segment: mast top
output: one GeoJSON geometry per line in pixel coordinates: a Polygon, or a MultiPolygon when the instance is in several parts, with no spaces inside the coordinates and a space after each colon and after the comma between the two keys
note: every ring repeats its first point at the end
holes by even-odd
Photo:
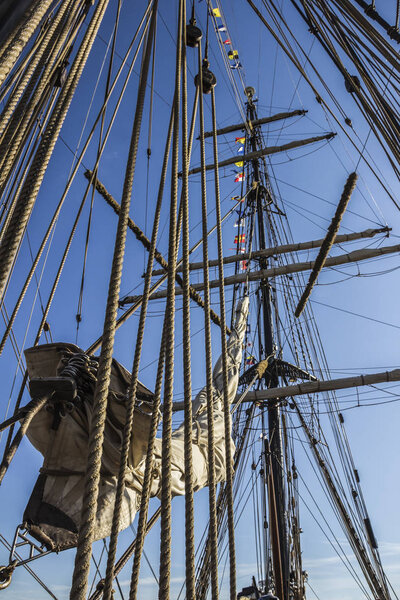
{"type": "Polygon", "coordinates": [[[251,86],[247,86],[244,91],[245,95],[249,98],[252,98],[255,94],[255,88],[251,86]]]}

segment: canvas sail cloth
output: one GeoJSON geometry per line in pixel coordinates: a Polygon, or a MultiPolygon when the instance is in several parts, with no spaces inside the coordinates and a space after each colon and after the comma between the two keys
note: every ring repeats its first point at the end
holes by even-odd
{"type": "MultiPolygon", "coordinates": [[[[43,465],[24,514],[24,524],[30,534],[51,550],[58,551],[76,546],[81,513],[90,423],[93,412],[93,395],[87,393],[74,403],[74,408],[60,419],[55,427],[53,414],[44,408],[34,417],[27,433],[29,440],[44,457],[43,465]]],[[[109,394],[95,532],[95,540],[110,535],[120,457],[120,449],[126,413],[126,395],[131,375],[114,359],[109,394]]],[[[132,440],[129,454],[126,484],[120,528],[124,529],[132,522],[139,507],[152,405],[152,393],[139,383],[137,394],[132,440]]],[[[83,352],[73,344],[49,344],[26,350],[27,367],[30,378],[47,378],[57,376],[70,361],[79,360],[83,352]]],[[[193,443],[194,487],[196,491],[207,485],[208,479],[206,387],[196,397],[193,404],[193,443]]],[[[230,403],[234,399],[237,389],[242,352],[242,345],[246,327],[249,300],[245,297],[237,306],[235,323],[228,342],[228,374],[230,403]]],[[[213,375],[216,481],[221,483],[225,478],[225,440],[224,436],[222,359],[220,356],[214,368],[213,375]]],[[[172,434],[172,495],[184,495],[184,431],[183,424],[172,434]]],[[[161,438],[156,438],[151,496],[159,496],[161,476],[161,438]]]]}

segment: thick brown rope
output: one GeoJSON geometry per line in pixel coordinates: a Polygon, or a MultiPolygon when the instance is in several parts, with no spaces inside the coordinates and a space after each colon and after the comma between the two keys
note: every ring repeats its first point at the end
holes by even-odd
{"type": "MultiPolygon", "coordinates": [[[[187,81],[186,28],[184,25],[182,44],[182,208],[183,212],[182,225],[183,295],[183,368],[184,390],[184,461],[185,483],[185,556],[186,596],[187,600],[195,600],[195,558],[193,476],[192,392],[191,373],[190,313],[190,289],[189,254],[190,250],[189,239],[189,201],[188,178],[189,163],[187,151],[188,122],[187,115],[187,81]]],[[[183,23],[186,24],[186,2],[183,6],[183,23]]]]}
{"type": "MultiPolygon", "coordinates": [[[[77,227],[92,181],[90,180],[87,188],[77,213],[55,277],[47,301],[35,339],[33,346],[38,344],[44,328],[62,273],[77,227]]],[[[76,170],[71,175],[59,204],[54,214],[50,225],[43,240],[32,267],[10,319],[2,341],[0,345],[0,351],[3,349],[6,338],[12,327],[16,314],[24,296],[35,269],[40,259],[41,253],[52,230],[52,226],[55,222],[74,177],[76,170]]],[[[19,409],[23,394],[28,378],[28,374],[26,370],[21,384],[14,411],[14,415],[19,409]]],[[[115,78],[114,85],[124,64],[129,52],[148,13],[149,9],[147,9],[144,15],[125,57],[115,78]]],[[[14,426],[12,425],[9,432],[2,461],[4,460],[10,446],[14,426]]],[[[132,60],[123,88],[124,89],[126,85],[137,58],[138,50],[132,60]]],[[[117,104],[102,145],[101,154],[104,149],[104,144],[106,140],[117,109],[119,105],[120,99],[117,104]]],[[[144,37],[144,33],[147,28],[147,24],[137,47],[140,48],[144,37]]],[[[84,148],[78,161],[76,167],[80,164],[85,148],[84,148]]],[[[96,168],[100,157],[96,159],[95,169],[96,168]]]]}
{"type": "Polygon", "coordinates": [[[25,13],[22,23],[18,27],[15,35],[0,59],[0,85],[1,85],[13,67],[25,46],[33,34],[52,2],[52,0],[36,0],[25,13]]]}
{"type": "MultiPolygon", "coordinates": [[[[96,189],[118,216],[119,214],[120,206],[100,181],[96,180],[96,189]]],[[[128,227],[134,234],[137,240],[141,242],[146,249],[150,250],[150,241],[137,224],[129,217],[128,223],[128,227]]],[[[193,287],[189,285],[189,290],[190,298],[196,302],[201,308],[204,308],[204,302],[201,296],[193,287]]],[[[156,248],[155,255],[155,259],[166,272],[168,271],[168,263],[159,251],[156,248]]],[[[217,313],[211,309],[210,314],[211,319],[216,325],[221,326],[221,320],[217,313]]],[[[183,288],[183,279],[176,272],[175,277],[178,284],[183,288]]],[[[87,170],[84,176],[88,178],[92,176],[93,171],[87,170]]],[[[230,335],[230,330],[226,327],[226,334],[230,335]]]]}
{"type": "Polygon", "coordinates": [[[221,347],[223,382],[223,404],[225,437],[226,491],[228,526],[229,550],[230,572],[230,600],[236,600],[236,564],[233,497],[233,480],[232,461],[231,438],[231,423],[230,406],[228,390],[228,367],[227,342],[226,337],[223,333],[226,318],[225,311],[225,305],[223,255],[221,216],[218,159],[217,128],[216,117],[215,94],[213,88],[211,92],[212,106],[213,136],[214,162],[215,166],[214,174],[217,230],[218,260],[220,311],[222,325],[221,330],[221,347]]]}
{"type": "Polygon", "coordinates": [[[18,200],[8,227],[4,234],[2,246],[0,248],[0,296],[3,296],[7,280],[25,229],[27,224],[47,167],[69,107],[104,14],[108,0],[99,0],[81,45],[79,49],[64,87],[61,91],[51,118],[45,130],[18,200]]]}
{"type": "Polygon", "coordinates": [[[177,236],[176,220],[178,200],[179,130],[180,98],[181,76],[181,49],[183,6],[183,0],[179,0],[178,27],[176,50],[175,91],[174,100],[174,125],[172,151],[171,189],[169,240],[168,265],[168,292],[166,308],[166,350],[164,400],[162,448],[161,475],[161,532],[160,555],[159,600],[168,600],[170,592],[171,540],[171,449],[174,360],[175,320],[175,281],[177,246],[176,244],[177,236]]]}
{"type": "MultiPolygon", "coordinates": [[[[132,573],[130,596],[131,600],[136,598],[139,579],[139,575],[141,556],[145,536],[147,531],[146,522],[152,474],[151,473],[154,444],[154,440],[156,433],[156,427],[153,423],[155,430],[152,429],[150,433],[148,454],[146,460],[141,502],[137,533],[137,545],[135,549],[135,555],[132,573]]],[[[160,352],[162,352],[159,362],[155,395],[158,408],[159,402],[158,397],[161,391],[158,393],[158,385],[161,386],[162,380],[163,367],[165,359],[165,348],[166,320],[164,320],[163,335],[163,341],[160,352]]],[[[188,152],[188,161],[189,163],[194,132],[194,128],[197,105],[197,93],[194,102],[188,152]]],[[[178,250],[180,233],[180,218],[178,218],[177,226],[176,251],[178,250]]],[[[181,208],[184,208],[181,200],[181,208]]],[[[183,209],[181,212],[183,221],[183,209]]]]}
{"type": "MultiPolygon", "coordinates": [[[[44,327],[47,320],[48,315],[61,275],[72,241],[79,219],[83,207],[83,203],[82,203],[77,215],[68,241],[62,258],[55,278],[49,295],[35,339],[33,346],[36,346],[39,342],[44,327]]],[[[19,409],[26,383],[28,379],[28,374],[26,370],[21,384],[15,408],[15,412],[19,409]]],[[[13,426],[11,426],[6,444],[6,448],[3,457],[3,462],[7,453],[11,443],[11,438],[13,431],[13,426]]],[[[23,296],[26,290],[25,290],[22,295],[23,296]]]]}
{"type": "Polygon", "coordinates": [[[347,180],[341,197],[334,216],[329,227],[325,238],[322,244],[314,264],[312,272],[310,273],[309,280],[296,308],[294,316],[299,317],[304,309],[309,298],[313,287],[322,269],[334,242],[339,229],[342,218],[352,193],[355,188],[358,175],[354,172],[349,175],[347,180]]]}
{"type": "Polygon", "coordinates": [[[11,461],[15,454],[21,441],[25,434],[33,418],[45,404],[49,397],[43,397],[34,402],[24,417],[20,427],[3,458],[0,468],[0,485],[2,481],[11,461]]]}
{"type": "MultiPolygon", "coordinates": [[[[198,103],[198,93],[196,90],[191,121],[191,128],[189,136],[188,154],[190,158],[192,148],[198,103]]],[[[116,326],[117,329],[131,317],[136,311],[141,304],[141,298],[139,298],[126,312],[122,314],[117,321],[116,326]]],[[[101,344],[101,336],[87,349],[86,353],[94,353],[98,347],[99,348],[101,344]]],[[[152,285],[152,293],[166,280],[167,274],[152,285]]],[[[181,209],[179,211],[177,226],[177,235],[180,236],[182,213],[181,209]]],[[[226,333],[230,333],[228,329],[226,333]]]]}
{"type": "MultiPolygon", "coordinates": [[[[113,576],[121,570],[131,554],[135,551],[135,555],[132,573],[130,596],[132,598],[136,598],[142,550],[145,536],[149,529],[149,525],[146,521],[151,488],[152,474],[152,464],[154,445],[154,441],[157,431],[159,399],[161,392],[163,373],[163,368],[165,357],[165,345],[163,341],[161,346],[155,394],[153,419],[149,435],[149,443],[145,466],[142,488],[141,503],[138,520],[137,536],[134,544],[132,544],[122,558],[115,564],[113,576]],[[160,386],[160,390],[158,392],[158,386],[160,386]]],[[[193,108],[192,121],[188,152],[188,159],[190,158],[191,146],[193,138],[198,95],[196,94],[193,108]]],[[[96,592],[91,600],[100,597],[96,592]]],[[[165,340],[165,324],[163,330],[163,340],[165,340]]],[[[179,234],[175,245],[179,246],[179,234]]],[[[177,231],[179,232],[179,225],[180,221],[178,218],[177,231]]],[[[161,507],[158,512],[161,513],[161,507]]]]}
{"type": "Polygon", "coordinates": [[[61,59],[57,56],[64,43],[67,48],[71,47],[73,39],[70,30],[71,23],[79,11],[80,3],[76,3],[71,11],[71,5],[67,5],[67,13],[54,32],[43,56],[36,68],[16,109],[3,136],[0,147],[0,163],[1,167],[0,178],[0,189],[4,189],[4,186],[18,159],[32,127],[35,123],[41,109],[47,101],[53,87],[50,75],[54,74],[54,64],[56,60],[60,65],[61,59]]]}
{"type": "MultiPolygon", "coordinates": [[[[161,174],[154,220],[143,294],[143,299],[136,338],[136,343],[130,384],[128,394],[127,412],[121,451],[121,457],[110,541],[104,596],[107,600],[111,598],[113,574],[123,497],[130,444],[132,440],[132,431],[141,353],[144,335],[148,304],[151,287],[152,272],[158,232],[168,164],[169,154],[172,136],[174,111],[172,110],[167,137],[161,174]]],[[[142,505],[146,505],[141,517],[141,529],[137,531],[137,539],[135,551],[135,560],[138,579],[140,561],[146,526],[148,499],[150,493],[151,479],[151,469],[149,465],[149,472],[145,474],[142,492],[142,505]]],[[[153,412],[146,459],[152,461],[154,442],[157,429],[159,408],[161,392],[161,383],[158,379],[162,379],[162,371],[165,360],[161,360],[157,377],[156,387],[155,399],[153,403],[153,412]]],[[[165,339],[163,339],[160,352],[163,353],[165,339]]],[[[135,598],[136,592],[132,592],[132,582],[130,596],[135,598]]],[[[155,29],[154,25],[153,36],[153,44],[155,29]]]]}
{"type": "Polygon", "coordinates": [[[145,538],[147,531],[147,518],[152,479],[152,471],[155,441],[159,420],[159,415],[165,358],[166,353],[165,349],[166,327],[167,319],[165,316],[159,356],[154,397],[152,418],[149,435],[149,442],[146,457],[141,499],[136,538],[135,552],[132,570],[129,600],[136,600],[139,580],[140,565],[145,538]]]}
{"type": "MultiPolygon", "coordinates": [[[[113,83],[100,110],[98,115],[66,185],[60,200],[54,212],[50,223],[42,240],[36,255],[9,320],[6,330],[0,343],[0,354],[1,354],[29,285],[39,262],[43,251],[49,238],[74,179],[90,141],[94,133],[100,117],[107,105],[108,101],[132,47],[143,24],[148,15],[149,8],[144,14],[136,32],[116,75],[113,83]]],[[[135,64],[140,47],[141,47],[148,24],[147,21],[138,44],[138,47],[131,62],[116,105],[101,146],[100,151],[94,166],[94,170],[96,170],[107,141],[126,87],[135,64]]],[[[70,247],[83,206],[82,204],[79,209],[57,273],[49,299],[46,310],[48,311],[61,275],[70,247]]],[[[90,182],[87,188],[82,202],[85,202],[86,198],[94,177],[93,172],[91,170],[90,182]]]]}
{"type": "Polygon", "coordinates": [[[198,47],[198,82],[200,98],[200,133],[201,167],[202,216],[203,252],[203,272],[205,308],[204,315],[205,337],[206,373],[207,415],[208,439],[208,477],[209,499],[209,534],[211,557],[211,587],[213,600],[218,600],[218,538],[216,512],[215,454],[214,445],[213,394],[211,337],[210,316],[210,300],[208,258],[207,215],[206,176],[205,146],[204,137],[204,114],[201,43],[198,47]]]}
{"type": "MultiPolygon", "coordinates": [[[[64,0],[61,4],[55,16],[46,32],[42,41],[17,84],[10,95],[0,117],[0,136],[3,132],[9,119],[13,113],[21,96],[24,92],[29,82],[31,86],[32,78],[37,66],[38,68],[37,77],[33,77],[33,86],[36,84],[37,78],[42,70],[45,63],[53,47],[58,35],[60,35],[64,24],[63,19],[66,12],[72,3],[71,0],[64,0]]],[[[34,90],[32,86],[30,91],[34,90]]]]}
{"type": "Polygon", "coordinates": [[[142,70],[140,77],[136,108],[127,163],[121,205],[121,212],[118,223],[110,280],[99,364],[96,387],[94,395],[94,409],[89,440],[88,460],[77,549],[73,579],[70,597],[74,600],[83,600],[86,595],[88,577],[97,508],[97,502],[105,421],[112,360],[118,302],[126,240],[127,226],[141,125],[151,50],[152,38],[155,24],[157,0],[155,0],[142,70]]]}

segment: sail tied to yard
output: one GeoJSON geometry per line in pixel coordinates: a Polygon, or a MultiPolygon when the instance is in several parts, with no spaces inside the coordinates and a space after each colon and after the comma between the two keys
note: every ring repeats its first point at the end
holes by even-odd
{"type": "MultiPolygon", "coordinates": [[[[81,513],[89,431],[93,412],[93,396],[96,380],[98,361],[71,344],[50,344],[26,350],[28,372],[31,382],[31,391],[37,397],[53,391],[51,399],[32,420],[27,435],[30,441],[43,455],[44,462],[24,515],[23,522],[29,532],[48,549],[57,552],[76,546],[81,513]],[[77,385],[77,395],[57,393],[57,377],[61,379],[72,377],[77,385]]],[[[113,361],[108,402],[94,540],[110,536],[120,458],[121,442],[125,423],[127,391],[131,376],[117,361],[113,361]]],[[[135,415],[126,474],[124,502],[118,529],[123,530],[131,524],[140,505],[145,459],[147,453],[153,398],[152,393],[139,383],[136,392],[135,415]]],[[[202,388],[193,401],[193,483],[195,492],[208,484],[207,454],[207,405],[206,389],[202,388]]],[[[238,304],[235,323],[227,343],[229,402],[233,401],[236,396],[248,310],[248,297],[238,304]]],[[[216,465],[216,481],[220,482],[226,479],[224,428],[222,405],[223,386],[222,375],[222,357],[215,364],[213,375],[213,391],[216,465]]],[[[172,433],[172,495],[185,494],[184,439],[183,425],[172,433]]],[[[156,439],[153,461],[151,496],[160,495],[161,467],[161,439],[156,439]]]]}
{"type": "Polygon", "coordinates": [[[343,79],[348,101],[340,104],[283,15],[283,3],[247,1],[248,9],[260,29],[264,25],[311,91],[325,119],[319,131],[281,142],[280,137],[288,122],[307,120],[307,110],[289,107],[263,117],[255,89],[245,84],[243,55],[229,28],[222,3],[177,1],[167,18],[173,25],[174,56],[168,56],[171,94],[157,92],[156,75],[161,52],[158,37],[165,4],[157,0],[147,2],[125,54],[117,52],[122,1],[34,0],[6,35],[0,54],[0,96],[4,104],[0,119],[0,290],[5,324],[0,353],[14,349],[23,371],[12,417],[0,424],[0,431],[10,428],[0,469],[2,482],[24,435],[43,456],[43,463],[12,545],[9,565],[0,568],[0,587],[8,585],[14,568],[27,563],[17,555],[19,539],[30,548],[29,561],[48,553],[77,547],[71,594],[73,600],[87,597],[93,543],[109,537],[105,573],[92,597],[111,599],[113,582],[133,553],[130,599],[140,597],[139,576],[147,531],[160,516],[158,593],[161,600],[171,597],[173,497],[184,496],[185,593],[188,600],[225,597],[221,588],[226,560],[229,583],[224,589],[231,600],[247,596],[296,600],[305,599],[307,578],[303,565],[299,506],[303,479],[293,450],[301,435],[321,487],[358,563],[357,572],[337,538],[334,547],[367,599],[388,600],[392,597],[344,427],[344,419],[334,390],[400,380],[399,369],[345,378],[330,378],[311,306],[317,287],[327,270],[399,254],[400,245],[382,246],[391,229],[382,218],[376,219],[368,230],[338,225],[350,213],[360,219],[351,197],[359,171],[372,167],[374,180],[397,211],[399,204],[366,146],[371,134],[397,177],[399,173],[398,51],[367,18],[371,16],[397,40],[399,7],[392,33],[371,6],[366,16],[349,0],[287,2],[343,79]],[[292,206],[280,195],[272,157],[290,157],[328,147],[336,154],[336,128],[356,152],[355,164],[334,181],[338,188],[348,181],[327,235],[325,218],[320,239],[293,241],[285,211],[292,206]],[[91,51],[113,9],[113,24],[103,65],[108,67],[96,118],[75,158],[63,192],[54,207],[46,197],[45,232],[31,243],[30,233],[46,172],[62,139],[62,127],[84,75],[91,51]],[[76,321],[76,343],[52,341],[54,302],[85,211],[89,211],[84,239],[76,321]],[[130,78],[137,75],[129,145],[119,197],[109,185],[114,183],[101,163],[130,78]],[[244,474],[248,475],[254,506],[258,579],[239,594],[236,531],[242,512],[244,474]],[[109,283],[102,291],[105,309],[99,318],[98,306],[83,310],[88,278],[87,266],[94,236],[93,214],[98,195],[117,215],[116,237],[98,241],[96,277],[109,283]],[[66,205],[71,224],[43,302],[39,275],[66,205]],[[41,304],[29,350],[17,347],[15,330],[34,284],[41,304]],[[118,330],[135,314],[135,334],[127,328],[133,368],[128,371],[114,358],[122,351],[116,339],[118,330]],[[130,253],[132,233],[146,251],[143,282],[126,286],[127,271],[140,261],[130,253]],[[205,533],[199,542],[193,495],[204,488],[208,503],[205,533]],[[84,351],[77,344],[89,311],[96,313],[98,338],[84,351]],[[147,344],[155,363],[153,392],[138,380],[147,344]],[[229,125],[219,110],[226,99],[217,91],[224,77],[238,114],[229,125]],[[87,187],[78,206],[70,210],[67,196],[83,166],[87,187]],[[130,526],[138,512],[137,535],[117,561],[118,534],[130,526]],[[368,126],[366,142],[361,140],[348,115],[349,101],[360,110],[368,126]],[[153,102],[157,95],[165,102],[166,128],[159,127],[155,136],[153,102]],[[14,282],[26,239],[30,253],[27,276],[14,282]],[[234,219],[233,255],[228,257],[223,228],[234,219]],[[157,332],[147,330],[158,301],[164,302],[157,332]],[[147,120],[147,174],[139,159],[147,120]],[[322,429],[322,401],[332,430],[330,441],[322,429]],[[113,259],[110,268],[103,267],[102,245],[107,246],[113,259]],[[137,207],[146,196],[144,226],[136,217],[137,207]],[[147,202],[153,190],[155,195],[150,232],[147,202]],[[159,507],[148,521],[150,498],[159,499],[159,507]],[[358,244],[356,250],[337,255],[344,243],[358,244]],[[194,332],[200,322],[204,345],[196,344],[194,332]],[[193,214],[202,230],[194,245],[193,214]],[[269,127],[279,127],[276,144],[271,141],[269,127]],[[229,177],[236,191],[222,192],[229,177]],[[149,163],[159,154],[156,176],[149,163]],[[32,400],[23,406],[27,382],[32,400]],[[315,259],[299,254],[320,249],[315,259]],[[147,181],[144,189],[133,186],[138,179],[147,181]],[[223,214],[224,199],[235,203],[223,214]],[[6,301],[13,298],[13,309],[7,313],[6,301]],[[308,286],[301,274],[311,270],[308,286]],[[182,402],[176,401],[176,389],[182,390],[182,402]],[[330,445],[337,446],[337,458],[332,457],[330,445]],[[221,54],[222,78],[215,50],[221,54]],[[164,244],[162,225],[169,232],[164,244]],[[221,355],[215,363],[215,347],[221,355]]]}

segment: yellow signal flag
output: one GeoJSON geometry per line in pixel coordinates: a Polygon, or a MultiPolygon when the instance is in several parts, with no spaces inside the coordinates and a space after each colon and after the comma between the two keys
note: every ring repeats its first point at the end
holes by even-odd
{"type": "Polygon", "coordinates": [[[241,161],[234,163],[237,167],[243,167],[244,163],[244,161],[241,161]]]}
{"type": "Polygon", "coordinates": [[[221,14],[219,8],[213,8],[212,10],[214,17],[220,18],[221,16],[221,14]]]}
{"type": "Polygon", "coordinates": [[[239,57],[238,51],[236,50],[230,50],[228,53],[228,58],[231,60],[237,60],[239,57]]]}
{"type": "Polygon", "coordinates": [[[235,140],[236,143],[244,144],[245,142],[245,137],[236,137],[235,140]]]}

